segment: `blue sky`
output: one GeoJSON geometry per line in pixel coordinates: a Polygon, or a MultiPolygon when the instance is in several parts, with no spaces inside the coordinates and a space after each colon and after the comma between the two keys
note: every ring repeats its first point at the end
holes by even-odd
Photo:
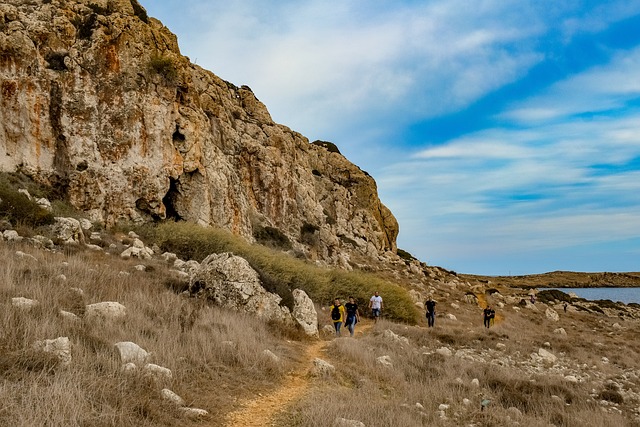
{"type": "Polygon", "coordinates": [[[249,85],[277,121],[310,138],[335,142],[346,157],[376,178],[382,201],[392,210],[401,225],[398,246],[425,262],[465,273],[499,275],[539,273],[556,270],[591,271],[640,271],[640,0],[609,1],[409,0],[277,0],[141,0],[150,15],[159,19],[178,36],[181,51],[197,64],[238,85],[249,85]]]}

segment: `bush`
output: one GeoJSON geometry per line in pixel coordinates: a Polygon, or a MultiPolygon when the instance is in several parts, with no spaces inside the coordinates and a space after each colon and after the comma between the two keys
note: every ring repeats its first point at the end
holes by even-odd
{"type": "Polygon", "coordinates": [[[4,183],[0,182],[0,217],[14,223],[21,223],[26,226],[35,227],[43,225],[52,224],[54,220],[53,214],[45,209],[41,208],[38,204],[33,201],[28,199],[25,195],[11,188],[4,183]]]}
{"type": "Polygon", "coordinates": [[[158,55],[153,55],[149,62],[149,68],[154,72],[158,74],[163,77],[166,81],[171,82],[175,82],[178,76],[178,72],[173,60],[171,58],[165,57],[158,55]]]}

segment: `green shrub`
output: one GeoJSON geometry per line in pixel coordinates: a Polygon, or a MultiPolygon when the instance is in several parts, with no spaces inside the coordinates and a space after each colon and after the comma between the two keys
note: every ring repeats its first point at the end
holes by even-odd
{"type": "Polygon", "coordinates": [[[178,76],[178,72],[173,60],[170,58],[159,55],[155,54],[157,55],[152,56],[149,62],[149,68],[154,72],[158,74],[162,77],[169,82],[174,82],[178,76]]]}
{"type": "Polygon", "coordinates": [[[41,208],[38,204],[33,201],[28,199],[27,196],[14,190],[4,183],[0,182],[0,218],[8,220],[14,224],[21,223],[28,226],[35,227],[53,223],[54,219],[53,214],[45,209],[41,208]]]}

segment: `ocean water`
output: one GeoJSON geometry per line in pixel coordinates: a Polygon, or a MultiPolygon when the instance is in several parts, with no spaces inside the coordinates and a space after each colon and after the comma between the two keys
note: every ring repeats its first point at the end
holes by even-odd
{"type": "Polygon", "coordinates": [[[610,300],[616,302],[622,302],[626,304],[631,303],[640,303],[640,288],[625,288],[552,288],[557,289],[565,293],[574,293],[580,297],[589,300],[610,300]]]}

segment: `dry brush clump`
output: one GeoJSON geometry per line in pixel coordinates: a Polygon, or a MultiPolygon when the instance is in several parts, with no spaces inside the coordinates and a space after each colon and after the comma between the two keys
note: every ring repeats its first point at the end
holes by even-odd
{"type": "Polygon", "coordinates": [[[284,376],[290,367],[292,356],[291,345],[261,321],[249,316],[217,308],[176,294],[163,285],[170,274],[161,263],[146,262],[149,267],[146,272],[134,270],[135,261],[124,261],[106,254],[87,251],[44,252],[22,245],[11,245],[0,242],[0,320],[2,324],[0,331],[0,417],[8,425],[23,426],[41,425],[43,419],[51,426],[85,425],[98,426],[134,426],[191,425],[191,421],[172,404],[161,398],[160,389],[167,387],[186,400],[186,405],[209,410],[211,422],[232,409],[233,401],[251,391],[265,390],[284,376]],[[133,373],[123,372],[118,352],[113,344],[130,340],[151,353],[149,361],[170,369],[173,375],[171,379],[154,378],[139,370],[133,373]],[[115,321],[90,321],[83,317],[86,305],[104,301],[114,301],[126,306],[126,318],[115,321]],[[71,344],[71,363],[64,367],[56,356],[34,349],[35,341],[68,337],[71,344]],[[39,302],[32,309],[21,309],[12,305],[12,298],[23,297],[39,302]],[[279,362],[265,356],[263,350],[269,350],[279,356],[279,362]],[[62,311],[75,314],[79,320],[72,320],[62,315],[62,311]],[[36,258],[15,256],[18,250],[36,258]]]}

